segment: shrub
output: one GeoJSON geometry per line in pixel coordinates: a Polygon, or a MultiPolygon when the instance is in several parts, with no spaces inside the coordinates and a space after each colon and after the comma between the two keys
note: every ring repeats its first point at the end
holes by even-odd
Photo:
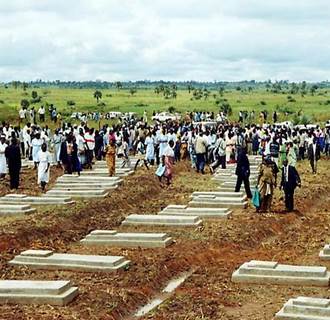
{"type": "Polygon", "coordinates": [[[30,100],[30,104],[35,104],[41,102],[41,97],[39,96],[30,100]]]}
{"type": "Polygon", "coordinates": [[[171,113],[175,113],[176,112],[176,108],[174,106],[170,106],[169,108],[168,106],[168,112],[171,113]]]}
{"type": "Polygon", "coordinates": [[[100,102],[96,105],[100,107],[105,107],[106,105],[106,103],[104,102],[100,102]]]}
{"type": "Polygon", "coordinates": [[[30,102],[26,99],[22,99],[20,104],[22,104],[20,105],[24,108],[28,108],[30,104],[30,102]]]}
{"type": "Polygon", "coordinates": [[[266,105],[266,102],[264,101],[260,101],[260,104],[264,106],[266,105]]]}
{"type": "Polygon", "coordinates": [[[0,104],[4,104],[4,100],[0,100],[0,104]]]}
{"type": "Polygon", "coordinates": [[[67,103],[68,106],[72,106],[76,105],[75,101],[71,100],[68,100],[67,103]]]}

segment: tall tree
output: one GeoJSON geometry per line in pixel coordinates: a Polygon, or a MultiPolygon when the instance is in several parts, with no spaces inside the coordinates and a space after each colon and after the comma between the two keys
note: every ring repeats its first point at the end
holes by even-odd
{"type": "Polygon", "coordinates": [[[117,81],[116,83],[115,81],[115,86],[117,89],[118,90],[122,89],[123,88],[123,84],[119,81],[117,81]]]}
{"type": "Polygon", "coordinates": [[[96,98],[98,104],[100,98],[101,100],[102,98],[102,92],[98,90],[95,91],[93,96],[95,97],[93,98],[96,98]]]}
{"type": "Polygon", "coordinates": [[[37,91],[32,91],[31,95],[33,99],[35,99],[39,96],[38,95],[37,91]]]}

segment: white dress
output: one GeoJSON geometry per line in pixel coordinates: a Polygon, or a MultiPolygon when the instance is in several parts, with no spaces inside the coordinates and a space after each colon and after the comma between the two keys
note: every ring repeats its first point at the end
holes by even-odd
{"type": "Polygon", "coordinates": [[[6,174],[7,172],[7,167],[5,154],[5,150],[8,145],[5,142],[4,144],[0,143],[0,174],[6,174]]]}
{"type": "Polygon", "coordinates": [[[38,184],[42,183],[40,182],[44,182],[48,183],[49,181],[49,175],[50,169],[48,170],[47,171],[48,165],[49,164],[50,164],[52,160],[52,156],[51,155],[48,151],[45,152],[41,150],[38,153],[39,164],[38,167],[38,184]]]}
{"type": "Polygon", "coordinates": [[[39,162],[39,157],[38,159],[39,152],[41,149],[41,145],[43,144],[43,140],[41,139],[34,138],[31,143],[32,143],[32,157],[34,162],[39,162]]]}
{"type": "Polygon", "coordinates": [[[146,147],[146,160],[154,160],[154,140],[153,138],[148,136],[145,141],[146,147]]]}

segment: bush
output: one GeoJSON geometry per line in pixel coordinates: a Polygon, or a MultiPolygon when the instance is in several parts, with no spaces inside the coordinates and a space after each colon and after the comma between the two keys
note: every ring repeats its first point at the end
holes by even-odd
{"type": "Polygon", "coordinates": [[[75,106],[76,105],[75,101],[71,100],[68,100],[67,103],[68,106],[75,106]]]}
{"type": "Polygon", "coordinates": [[[227,115],[231,115],[232,113],[232,109],[229,103],[227,102],[223,102],[220,106],[220,111],[227,115]]]}
{"type": "Polygon", "coordinates": [[[307,125],[313,123],[313,118],[306,115],[299,116],[298,114],[294,114],[293,119],[293,124],[295,125],[299,125],[299,124],[303,125],[307,125]]]}
{"type": "Polygon", "coordinates": [[[104,96],[108,97],[112,97],[112,94],[107,94],[104,96]]]}
{"type": "Polygon", "coordinates": [[[30,104],[30,102],[26,99],[22,99],[20,104],[22,104],[20,105],[24,108],[28,108],[30,104]]]}
{"type": "Polygon", "coordinates": [[[169,108],[168,106],[168,112],[171,113],[175,113],[176,112],[176,108],[174,106],[170,106],[169,108]]]}
{"type": "Polygon", "coordinates": [[[0,100],[0,104],[4,104],[4,100],[0,100]]]}
{"type": "Polygon", "coordinates": [[[30,100],[30,104],[35,104],[41,102],[41,97],[40,96],[33,99],[30,100]]]}
{"type": "Polygon", "coordinates": [[[105,107],[106,105],[106,103],[104,102],[100,102],[96,105],[100,107],[105,107]]]}
{"type": "Polygon", "coordinates": [[[264,101],[260,101],[260,104],[264,106],[266,105],[266,102],[264,101]]]}

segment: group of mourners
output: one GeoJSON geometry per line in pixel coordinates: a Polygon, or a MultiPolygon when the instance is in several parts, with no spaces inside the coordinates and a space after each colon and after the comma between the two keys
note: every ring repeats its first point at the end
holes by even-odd
{"type": "Polygon", "coordinates": [[[0,174],[2,178],[9,170],[11,190],[18,188],[22,157],[33,161],[38,172],[38,180],[43,190],[48,182],[51,161],[64,168],[67,174],[79,173],[85,169],[91,169],[94,161],[106,160],[110,176],[115,175],[116,159],[121,159],[123,167],[131,165],[130,156],[134,154],[137,159],[135,169],[143,164],[148,170],[154,165],[160,181],[165,180],[167,184],[171,184],[173,177],[173,166],[175,162],[186,159],[190,160],[192,169],[204,174],[207,167],[213,173],[217,168],[224,169],[228,163],[237,163],[236,169],[237,181],[235,191],[239,191],[244,183],[247,198],[253,198],[249,182],[250,166],[247,155],[261,155],[263,159],[259,172],[257,184],[261,199],[258,211],[270,211],[274,190],[278,185],[284,190],[286,207],[289,211],[293,210],[293,197],[295,188],[300,185],[300,180],[296,167],[297,161],[309,158],[313,174],[317,172],[317,163],[322,153],[330,155],[330,130],[317,127],[313,129],[294,129],[287,127],[277,127],[273,125],[254,125],[232,124],[227,121],[215,121],[213,125],[201,122],[195,123],[188,112],[181,121],[154,122],[151,126],[142,118],[138,119],[132,118],[112,126],[106,124],[97,129],[85,122],[78,124],[65,123],[53,132],[47,127],[26,123],[23,128],[11,126],[4,122],[0,128],[0,174]],[[281,170],[282,177],[279,185],[277,177],[281,170]]]}

